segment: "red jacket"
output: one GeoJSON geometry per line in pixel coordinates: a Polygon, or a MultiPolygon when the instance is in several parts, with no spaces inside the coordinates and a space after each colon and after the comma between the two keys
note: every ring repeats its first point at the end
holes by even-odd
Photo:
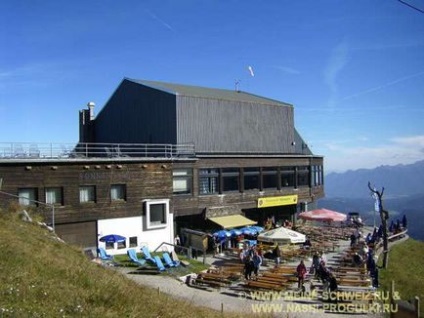
{"type": "Polygon", "coordinates": [[[299,264],[297,267],[296,272],[297,270],[298,277],[302,277],[304,278],[306,276],[307,270],[305,265],[303,264],[299,264]]]}

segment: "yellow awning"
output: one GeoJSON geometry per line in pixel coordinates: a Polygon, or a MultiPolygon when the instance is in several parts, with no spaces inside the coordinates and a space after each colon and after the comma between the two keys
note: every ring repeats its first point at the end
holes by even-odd
{"type": "Polygon", "coordinates": [[[253,225],[257,224],[257,222],[249,219],[245,217],[242,215],[228,215],[230,216],[215,217],[209,218],[209,220],[217,224],[223,228],[224,229],[235,228],[244,226],[253,225]]]}

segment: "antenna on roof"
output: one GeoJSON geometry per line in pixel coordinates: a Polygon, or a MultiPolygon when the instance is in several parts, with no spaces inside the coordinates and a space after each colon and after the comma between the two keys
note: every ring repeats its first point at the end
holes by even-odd
{"type": "Polygon", "coordinates": [[[240,79],[236,80],[235,81],[235,90],[236,92],[240,92],[239,86],[241,81],[240,79]]]}

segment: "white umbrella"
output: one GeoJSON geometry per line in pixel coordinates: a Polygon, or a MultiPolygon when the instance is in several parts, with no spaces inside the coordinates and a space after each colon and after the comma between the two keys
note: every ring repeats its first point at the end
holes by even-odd
{"type": "Polygon", "coordinates": [[[283,244],[298,243],[304,243],[306,239],[305,235],[301,233],[294,231],[284,227],[280,227],[275,229],[261,233],[258,237],[258,241],[262,241],[267,242],[283,244]]]}

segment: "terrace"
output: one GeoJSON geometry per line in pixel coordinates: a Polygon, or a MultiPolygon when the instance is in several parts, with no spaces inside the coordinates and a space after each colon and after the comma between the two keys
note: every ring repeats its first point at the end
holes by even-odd
{"type": "Polygon", "coordinates": [[[23,160],[74,159],[101,158],[182,158],[187,158],[194,157],[195,153],[194,144],[150,144],[128,143],[52,143],[0,142],[0,161],[9,160],[23,160]]]}

